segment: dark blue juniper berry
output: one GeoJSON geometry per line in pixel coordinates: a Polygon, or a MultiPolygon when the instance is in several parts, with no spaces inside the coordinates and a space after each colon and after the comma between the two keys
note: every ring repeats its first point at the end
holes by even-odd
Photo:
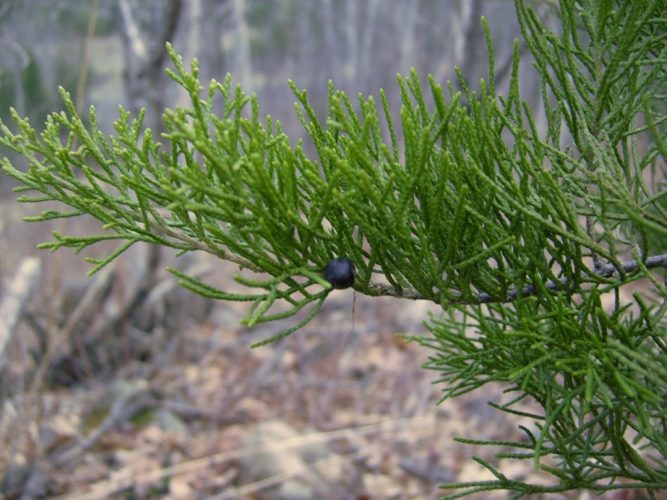
{"type": "Polygon", "coordinates": [[[355,267],[351,260],[345,257],[337,257],[329,261],[324,271],[324,278],[336,289],[344,289],[353,285],[354,279],[355,267]]]}

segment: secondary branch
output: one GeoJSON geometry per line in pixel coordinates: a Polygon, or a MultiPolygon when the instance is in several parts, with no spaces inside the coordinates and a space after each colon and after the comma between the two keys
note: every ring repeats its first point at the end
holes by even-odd
{"type": "MultiPolygon", "coordinates": [[[[642,266],[648,268],[667,267],[667,254],[648,257],[643,263],[632,260],[624,261],[618,266],[611,263],[603,264],[594,270],[590,270],[587,274],[605,278],[610,277],[617,273],[629,274],[634,272],[642,266]]],[[[542,287],[535,285],[528,285],[520,289],[511,289],[505,297],[499,297],[484,292],[477,294],[473,300],[457,299],[448,301],[452,303],[466,303],[473,304],[496,303],[507,303],[512,302],[522,297],[537,295],[542,287]]],[[[437,294],[434,298],[426,297],[414,289],[405,289],[398,291],[389,285],[375,282],[370,282],[365,292],[372,296],[391,296],[415,300],[430,300],[439,303],[439,298],[437,294]]],[[[568,287],[569,281],[566,277],[559,280],[549,280],[542,286],[553,292],[568,287]]]]}

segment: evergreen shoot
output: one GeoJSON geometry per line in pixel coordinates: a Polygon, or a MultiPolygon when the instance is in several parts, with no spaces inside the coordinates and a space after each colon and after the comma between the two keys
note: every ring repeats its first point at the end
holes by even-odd
{"type": "Polygon", "coordinates": [[[456,85],[421,79],[415,72],[397,78],[401,96],[400,120],[394,121],[385,93],[353,99],[330,84],[327,117],[319,119],[304,90],[290,83],[297,102],[296,111],[316,154],[308,155],[304,143],[291,141],[276,120],[261,115],[257,100],[227,79],[201,86],[196,60],[187,67],[170,45],[171,77],[187,92],[191,105],[164,111],[165,133],[158,137],[121,106],[114,136],[101,133],[92,107],[85,118],[78,114],[68,92],[60,88],[65,110],[49,115],[41,133],[13,110],[14,127],[0,123],[0,143],[20,156],[24,166],[3,159],[2,170],[19,181],[20,202],[62,202],[63,210],[48,209],[29,222],[89,215],[100,221],[102,233],[84,236],[55,235],[40,248],[81,250],[100,241],[117,240],[118,248],[103,259],[89,259],[94,274],[138,241],[188,252],[204,251],[240,266],[235,280],[248,288],[247,294],[227,292],[171,268],[183,286],[207,298],[250,302],[246,325],[283,320],[286,329],[256,345],[277,341],[306,325],[318,312],[331,290],[352,285],[358,293],[433,301],[443,312],[425,322],[430,333],[414,339],[432,350],[426,368],[437,371],[445,400],[494,382],[504,382],[510,402],[491,403],[496,409],[531,419],[522,441],[461,441],[498,447],[498,459],[529,460],[554,478],[550,485],[532,484],[506,477],[496,466],[477,458],[496,480],[443,485],[461,495],[498,489],[521,495],[588,489],[594,492],[642,488],[651,494],[667,487],[667,183],[664,176],[667,153],[667,5],[665,1],[560,0],[560,27],[556,33],[543,23],[532,3],[516,0],[516,13],[540,77],[548,127],[539,129],[519,87],[519,41],[515,47],[508,95],[496,93],[494,55],[487,21],[488,77],[474,86],[460,75],[456,85]]]}

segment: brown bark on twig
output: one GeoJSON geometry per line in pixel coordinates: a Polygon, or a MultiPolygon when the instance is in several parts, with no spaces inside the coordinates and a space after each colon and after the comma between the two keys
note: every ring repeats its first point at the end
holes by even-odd
{"type": "MultiPolygon", "coordinates": [[[[649,257],[641,263],[634,260],[622,261],[618,267],[612,263],[601,264],[587,273],[590,277],[596,276],[607,279],[617,273],[625,274],[634,272],[642,267],[650,269],[661,267],[667,268],[667,254],[649,257]]],[[[528,285],[519,290],[513,289],[508,291],[506,297],[500,297],[486,293],[480,293],[471,300],[447,300],[446,302],[460,304],[464,303],[475,304],[498,303],[509,303],[523,297],[537,295],[542,288],[535,285],[528,285]]],[[[415,290],[405,289],[399,291],[388,285],[380,283],[370,282],[365,293],[372,296],[391,296],[415,300],[430,300],[440,304],[439,293],[432,297],[427,297],[415,290]]],[[[548,290],[555,291],[567,289],[569,282],[565,277],[557,281],[547,281],[543,286],[548,290]]]]}

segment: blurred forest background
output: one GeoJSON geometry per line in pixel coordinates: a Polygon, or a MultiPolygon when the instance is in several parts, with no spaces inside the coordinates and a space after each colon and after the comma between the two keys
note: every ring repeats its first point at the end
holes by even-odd
{"type": "MultiPolygon", "coordinates": [[[[9,178],[0,178],[0,298],[17,297],[14,319],[6,318],[0,341],[0,498],[33,498],[58,494],[84,498],[192,498],[214,495],[218,498],[437,498],[437,482],[484,479],[487,473],[470,458],[474,451],[490,461],[489,452],[453,443],[452,437],[500,438],[516,433],[517,420],[510,422],[486,404],[487,400],[500,401],[502,388],[496,387],[436,406],[440,394],[430,374],[420,368],[429,353],[394,334],[420,332],[432,305],[387,298],[354,297],[350,290],[333,292],[315,321],[280,344],[250,351],[249,344],[285,326],[268,324],[248,331],[239,324],[244,308],[230,303],[213,304],[180,289],[164,269],[169,263],[222,287],[231,288],[234,267],[205,256],[176,257],[158,248],[137,248],[89,280],[83,256],[105,256],[104,246],[78,256],[64,251],[51,255],[34,249],[55,230],[66,234],[99,231],[94,221],[30,225],[20,221],[36,209],[17,205],[9,178]]],[[[474,89],[487,72],[487,52],[479,17],[488,17],[495,45],[497,86],[501,94],[508,83],[513,41],[520,37],[512,0],[0,0],[0,118],[8,124],[10,106],[39,126],[48,113],[62,109],[57,86],[68,88],[81,111],[94,104],[100,126],[112,134],[118,105],[147,110],[146,125],[159,132],[162,109],[187,104],[185,97],[166,75],[165,41],[171,41],[187,62],[198,57],[203,81],[230,73],[234,81],[258,96],[262,113],[272,115],[295,140],[303,136],[287,79],[306,89],[316,109],[325,110],[328,79],[354,97],[359,92],[376,95],[384,88],[396,114],[399,100],[395,76],[415,68],[424,79],[428,73],[457,89],[456,65],[474,89]]],[[[527,59],[522,65],[522,90],[541,123],[539,85],[527,59]]],[[[534,474],[530,463],[507,473],[526,478],[534,474]]],[[[550,1],[538,5],[546,18],[555,15],[550,1]]]]}

